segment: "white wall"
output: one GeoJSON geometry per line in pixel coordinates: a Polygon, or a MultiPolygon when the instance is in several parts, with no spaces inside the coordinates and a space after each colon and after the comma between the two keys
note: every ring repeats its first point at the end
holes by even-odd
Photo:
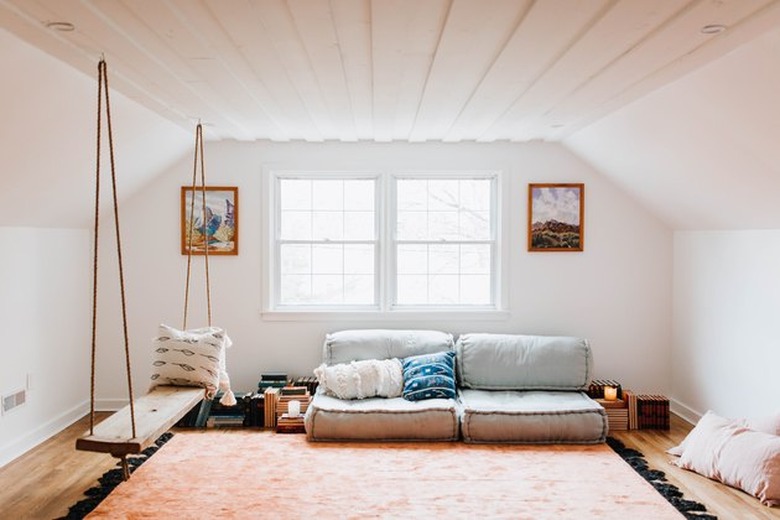
{"type": "Polygon", "coordinates": [[[674,236],[674,320],[673,387],[675,396],[691,418],[695,419],[709,408],[722,415],[735,417],[758,416],[780,411],[780,379],[776,370],[780,364],[780,335],[776,332],[780,306],[780,230],[761,230],[754,231],[676,232],[674,236]]]}
{"type": "MultiPolygon", "coordinates": [[[[210,185],[235,185],[239,186],[240,255],[211,259],[215,324],[225,327],[235,342],[227,360],[235,388],[243,391],[254,389],[262,371],[281,370],[293,375],[309,374],[319,362],[324,333],[345,328],[436,328],[454,332],[483,331],[572,335],[590,338],[594,347],[597,376],[617,378],[640,391],[668,392],[671,333],[671,231],[564,148],[551,144],[324,144],[210,142],[206,144],[206,170],[210,185]],[[422,321],[321,321],[299,322],[269,321],[261,317],[262,174],[267,169],[341,170],[438,169],[499,169],[506,175],[509,273],[507,277],[510,311],[507,319],[496,321],[463,321],[456,318],[422,321]],[[583,253],[527,253],[526,248],[527,182],[582,182],[586,183],[585,249],[583,253]]],[[[192,162],[188,156],[123,206],[123,238],[126,248],[130,330],[138,392],[148,387],[150,341],[160,321],[180,327],[186,259],[179,251],[179,187],[190,183],[192,162]]],[[[101,363],[99,394],[106,406],[118,405],[126,394],[122,382],[122,365],[101,363]]],[[[116,310],[105,328],[112,335],[121,330],[116,310]]],[[[115,273],[103,270],[102,288],[115,287],[115,273]]],[[[191,312],[190,327],[206,314],[197,302],[191,312]]],[[[194,277],[197,295],[203,294],[200,261],[194,277]]],[[[120,336],[105,342],[107,347],[120,349],[120,336]]]]}
{"type": "MultiPolygon", "coordinates": [[[[24,42],[0,28],[0,70],[6,71],[0,84],[0,147],[3,163],[0,174],[0,220],[5,226],[71,228],[91,226],[94,205],[97,75],[97,55],[94,76],[88,77],[24,42]]],[[[121,198],[130,194],[178,159],[191,144],[192,139],[187,132],[117,92],[111,91],[111,101],[119,193],[121,198]]],[[[109,180],[108,142],[104,133],[103,183],[109,180]]],[[[107,193],[101,196],[107,210],[109,200],[107,193]]]]}
{"type": "Polygon", "coordinates": [[[85,411],[84,401],[89,395],[89,350],[90,338],[89,297],[91,282],[89,277],[90,241],[89,232],[81,230],[17,228],[0,228],[0,319],[0,330],[4,331],[0,346],[0,394],[5,395],[27,388],[29,374],[30,384],[26,403],[0,416],[0,466],[82,417],[85,411]]]}

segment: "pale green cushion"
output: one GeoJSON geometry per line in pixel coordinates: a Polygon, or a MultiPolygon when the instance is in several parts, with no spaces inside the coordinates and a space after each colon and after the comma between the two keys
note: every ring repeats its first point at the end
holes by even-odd
{"type": "Polygon", "coordinates": [[[456,345],[458,377],[460,386],[466,388],[493,390],[587,390],[590,382],[593,362],[591,349],[587,340],[571,337],[489,334],[462,334],[456,345]]]}
{"type": "Polygon", "coordinates": [[[396,358],[401,359],[411,356],[438,352],[453,349],[454,343],[452,335],[444,332],[425,330],[389,330],[368,329],[364,330],[348,330],[327,334],[323,346],[323,363],[330,365],[370,359],[387,359],[396,358]]]}

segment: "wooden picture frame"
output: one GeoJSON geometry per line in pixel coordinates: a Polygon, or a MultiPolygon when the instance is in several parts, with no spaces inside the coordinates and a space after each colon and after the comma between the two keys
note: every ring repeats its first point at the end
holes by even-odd
{"type": "Polygon", "coordinates": [[[583,251],[584,241],[584,183],[542,183],[538,184],[530,183],[528,190],[528,252],[578,252],[583,251]]]}
{"type": "Polygon", "coordinates": [[[238,255],[239,226],[239,204],[237,187],[215,186],[209,186],[205,187],[207,218],[206,232],[204,234],[203,217],[203,188],[199,187],[195,189],[194,209],[195,219],[190,219],[193,206],[193,190],[191,186],[181,187],[181,255],[187,255],[189,247],[189,233],[191,226],[194,231],[192,255],[202,255],[206,254],[204,237],[208,236],[208,255],[238,255]]]}

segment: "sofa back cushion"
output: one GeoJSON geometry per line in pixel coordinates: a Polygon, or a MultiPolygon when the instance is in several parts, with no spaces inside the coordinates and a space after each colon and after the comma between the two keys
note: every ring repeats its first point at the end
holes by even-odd
{"type": "Polygon", "coordinates": [[[593,363],[591,349],[587,340],[571,337],[490,334],[464,334],[459,337],[456,347],[456,355],[459,383],[464,388],[491,390],[587,390],[590,381],[593,363]]]}
{"type": "Polygon", "coordinates": [[[323,362],[328,365],[371,359],[388,359],[395,358],[402,359],[410,356],[433,353],[454,349],[454,340],[451,334],[439,331],[421,330],[345,330],[326,335],[323,347],[323,362]]]}

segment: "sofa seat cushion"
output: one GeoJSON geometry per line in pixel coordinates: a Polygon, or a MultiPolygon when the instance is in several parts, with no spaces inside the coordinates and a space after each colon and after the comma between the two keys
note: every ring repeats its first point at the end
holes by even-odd
{"type": "Polygon", "coordinates": [[[409,401],[402,398],[371,398],[359,400],[343,400],[317,392],[312,399],[305,416],[305,427],[308,440],[317,441],[451,441],[459,439],[458,404],[455,399],[430,399],[419,401],[409,401]]]}
{"type": "Polygon", "coordinates": [[[576,443],[587,444],[604,442],[607,434],[607,418],[604,408],[582,392],[566,391],[499,391],[459,389],[459,397],[461,408],[461,428],[463,437],[466,442],[539,443],[576,443]]]}

